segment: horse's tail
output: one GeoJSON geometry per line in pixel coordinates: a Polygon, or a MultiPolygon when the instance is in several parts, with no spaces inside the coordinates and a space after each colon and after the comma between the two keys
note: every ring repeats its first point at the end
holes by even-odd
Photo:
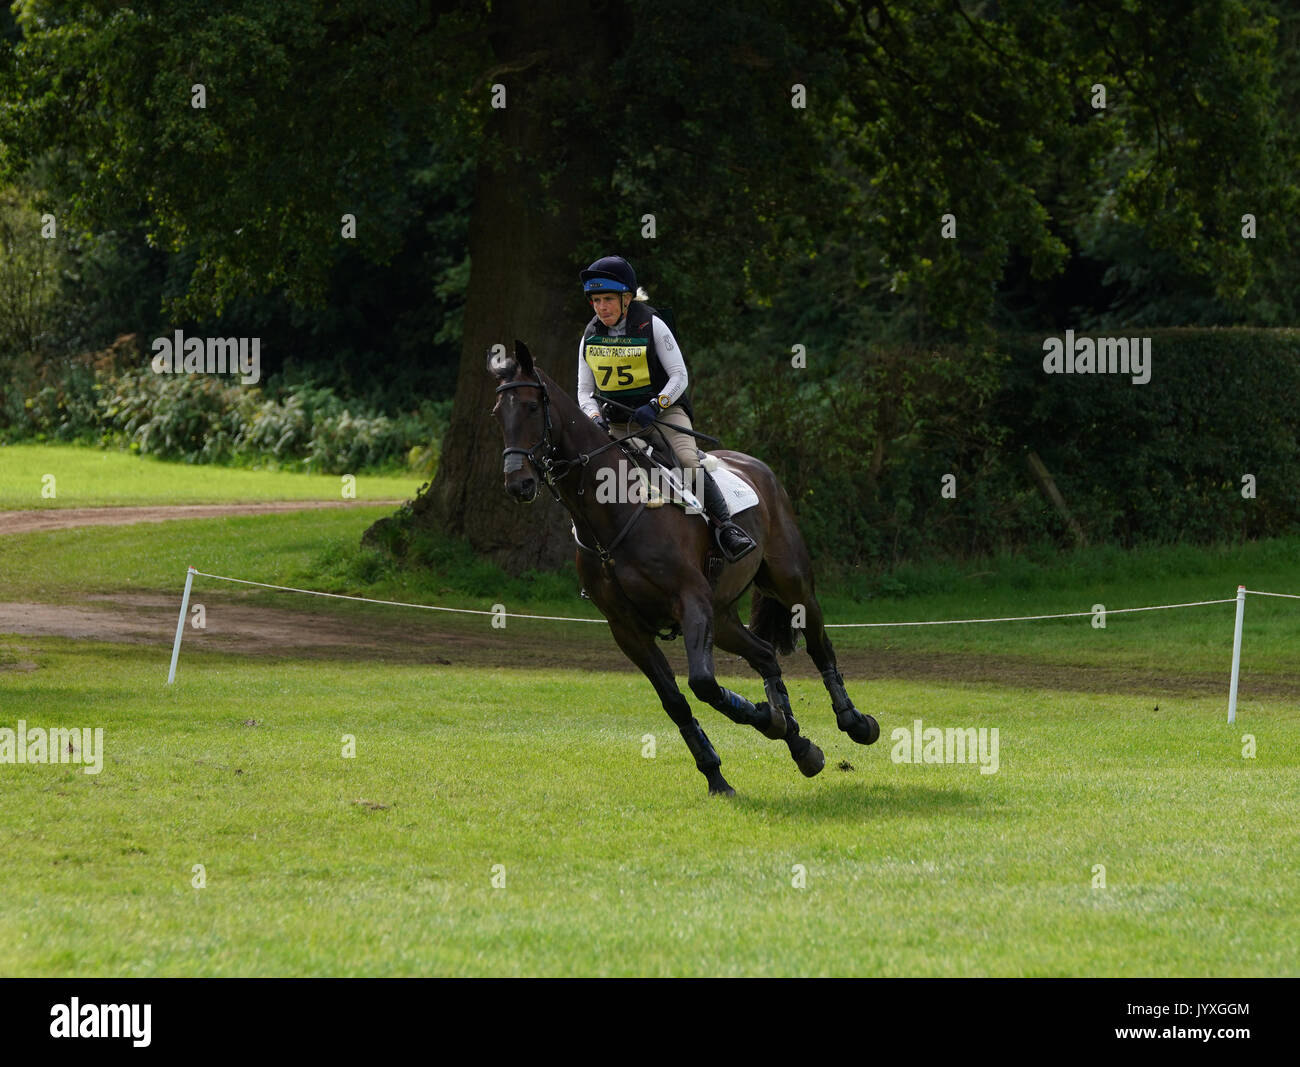
{"type": "Polygon", "coordinates": [[[750,630],[754,635],[774,646],[777,652],[784,655],[790,654],[795,650],[796,636],[791,611],[778,600],[760,593],[756,587],[753,592],[751,607],[750,630]]]}

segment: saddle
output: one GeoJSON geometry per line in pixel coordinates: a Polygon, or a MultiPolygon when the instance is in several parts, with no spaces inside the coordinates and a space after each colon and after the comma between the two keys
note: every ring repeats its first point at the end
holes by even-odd
{"type": "MultiPolygon", "coordinates": [[[[703,505],[703,486],[690,484],[700,479],[689,470],[684,470],[666,462],[655,454],[654,448],[638,439],[631,443],[650,464],[648,469],[637,464],[638,476],[642,478],[646,507],[652,509],[668,505],[681,507],[687,514],[705,516],[703,505]]],[[[716,456],[699,450],[701,467],[708,472],[724,495],[733,519],[738,515],[758,504],[759,496],[741,476],[716,456]]],[[[624,444],[623,449],[635,463],[635,458],[624,444]]]]}
{"type": "MultiPolygon", "coordinates": [[[[660,508],[666,504],[681,507],[687,515],[697,515],[707,523],[708,519],[701,502],[702,487],[685,484],[698,476],[670,465],[655,455],[654,447],[636,437],[620,443],[620,448],[631,465],[630,475],[639,480],[641,492],[640,507],[608,549],[583,543],[575,523],[572,527],[573,537],[580,549],[599,558],[606,569],[612,566],[612,550],[629,532],[642,510],[660,508]]],[[[733,517],[759,503],[758,494],[735,472],[718,457],[700,451],[701,466],[711,474],[715,483],[725,495],[733,517]]],[[[715,536],[711,541],[706,576],[711,589],[715,589],[726,562],[715,536]]],[[[676,624],[658,637],[669,641],[680,634],[680,628],[676,624]]],[[[590,600],[585,590],[580,590],[580,596],[590,600]]]]}

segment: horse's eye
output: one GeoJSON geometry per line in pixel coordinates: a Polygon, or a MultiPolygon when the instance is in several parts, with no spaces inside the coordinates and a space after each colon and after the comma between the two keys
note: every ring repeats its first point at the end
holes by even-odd
{"type": "Polygon", "coordinates": [[[528,409],[529,413],[535,413],[539,410],[539,406],[537,402],[530,402],[528,405],[528,409]]]}

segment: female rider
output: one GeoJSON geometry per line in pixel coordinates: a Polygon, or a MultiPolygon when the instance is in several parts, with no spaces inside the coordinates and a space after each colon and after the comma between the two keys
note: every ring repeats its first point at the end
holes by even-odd
{"type": "Polygon", "coordinates": [[[579,350],[578,401],[583,411],[609,432],[611,427],[624,437],[631,429],[627,409],[636,409],[629,418],[644,428],[656,423],[672,450],[679,466],[701,480],[704,510],[717,529],[718,544],[727,560],[735,562],[757,546],[744,529],[733,522],[724,496],[708,471],[702,468],[694,438],[673,428],[692,429],[687,372],[680,348],[666,323],[644,302],[645,293],[638,290],[634,269],[623,257],[611,256],[598,259],[579,275],[595,314],[584,331],[579,350]]]}

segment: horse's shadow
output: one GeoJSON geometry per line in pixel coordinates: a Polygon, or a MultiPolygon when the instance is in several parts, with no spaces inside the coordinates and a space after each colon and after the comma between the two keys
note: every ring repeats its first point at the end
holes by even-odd
{"type": "Polygon", "coordinates": [[[903,786],[890,783],[868,783],[841,781],[834,783],[818,783],[816,789],[801,793],[785,793],[765,796],[757,793],[740,792],[728,801],[742,809],[767,812],[794,818],[813,818],[821,820],[860,820],[865,818],[910,817],[932,813],[982,815],[990,811],[990,798],[975,789],[935,788],[922,785],[903,786]]]}

